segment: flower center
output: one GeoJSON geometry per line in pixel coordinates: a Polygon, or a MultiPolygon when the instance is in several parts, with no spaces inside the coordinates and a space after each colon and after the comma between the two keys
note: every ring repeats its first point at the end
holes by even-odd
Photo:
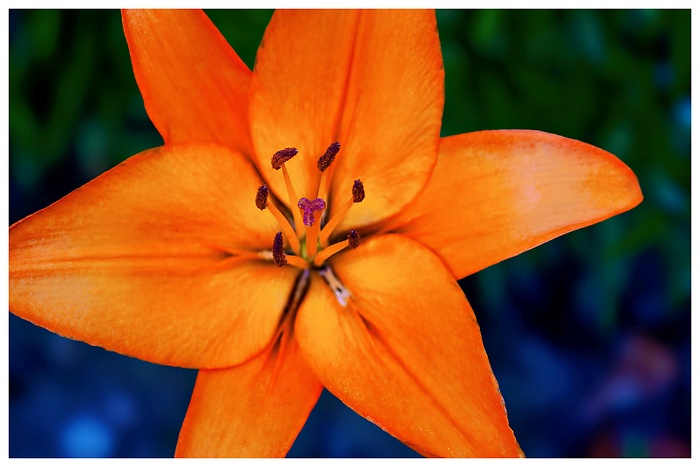
{"type": "Polygon", "coordinates": [[[329,205],[325,199],[329,189],[330,180],[327,176],[327,171],[340,151],[340,144],[336,142],[329,146],[325,153],[318,160],[317,166],[321,174],[317,198],[311,200],[305,197],[298,198],[285,165],[298,154],[297,149],[291,147],[280,150],[272,156],[271,165],[276,170],[282,170],[293,217],[293,221],[283,214],[279,204],[271,199],[268,187],[263,184],[258,190],[255,200],[256,206],[261,210],[267,209],[276,219],[281,229],[275,236],[271,253],[267,255],[280,267],[287,265],[303,269],[316,268],[331,286],[339,300],[346,303],[349,292],[342,286],[325,263],[328,258],[349,246],[352,250],[359,245],[360,235],[356,230],[350,230],[345,240],[329,245],[330,237],[353,204],[362,202],[365,197],[364,186],[360,179],[354,181],[349,198],[326,223],[324,213],[329,205]]]}

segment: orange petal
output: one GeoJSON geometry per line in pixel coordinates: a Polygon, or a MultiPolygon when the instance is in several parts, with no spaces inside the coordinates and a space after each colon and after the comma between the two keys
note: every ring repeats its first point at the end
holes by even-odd
{"type": "Polygon", "coordinates": [[[167,143],[196,142],[217,142],[251,156],[251,146],[248,122],[249,87],[252,74],[204,13],[199,10],[125,10],[122,15],[125,33],[131,56],[135,76],[141,92],[148,115],[167,143]]]}
{"type": "Polygon", "coordinates": [[[352,252],[339,254],[330,261],[337,277],[353,296],[344,308],[323,280],[314,273],[310,290],[299,311],[295,331],[301,349],[310,365],[325,387],[356,411],[424,455],[466,457],[519,456],[519,449],[506,417],[505,408],[487,358],[473,312],[455,280],[436,256],[416,242],[400,235],[372,237],[352,252]]]}
{"type": "Polygon", "coordinates": [[[10,227],[9,276],[10,311],[58,334],[156,363],[201,368],[213,368],[237,364],[263,349],[271,340],[294,283],[294,268],[277,268],[273,263],[246,259],[244,250],[269,247],[276,230],[273,217],[254,208],[254,197],[259,181],[253,169],[242,157],[216,145],[191,145],[157,148],[133,157],[52,205],[10,227]]]}
{"type": "Polygon", "coordinates": [[[612,154],[585,143],[538,131],[516,130],[501,130],[470,133],[442,139],[438,162],[429,183],[419,197],[396,218],[390,220],[384,227],[384,231],[393,229],[417,240],[427,246],[441,258],[456,278],[460,278],[525,251],[563,234],[601,221],[632,208],[641,202],[642,196],[637,179],[633,172],[612,154]]]}
{"type": "Polygon", "coordinates": [[[316,166],[317,160],[332,142],[340,141],[340,152],[329,172],[334,173],[332,208],[336,210],[350,197],[353,180],[362,179],[369,194],[365,201],[350,211],[340,229],[346,224],[356,227],[390,216],[411,200],[426,183],[436,159],[443,102],[443,70],[434,12],[412,10],[373,11],[275,11],[258,54],[252,83],[251,128],[261,171],[277,193],[286,193],[281,176],[270,168],[270,157],[277,150],[291,146],[299,148],[299,155],[287,165],[299,196],[315,197],[320,174],[316,166]]]}
{"type": "Polygon", "coordinates": [[[176,451],[176,457],[283,457],[288,451],[307,419],[321,392],[322,387],[303,359],[295,341],[289,341],[235,368],[209,371],[203,370],[199,372],[189,408],[182,427],[176,451]]]}
{"type": "Polygon", "coordinates": [[[434,10],[363,10],[356,35],[353,61],[338,140],[345,145],[337,159],[331,193],[331,211],[340,207],[349,197],[354,179],[362,179],[367,193],[365,200],[351,209],[337,228],[341,232],[387,218],[399,211],[415,197],[427,182],[437,158],[444,97],[444,70],[434,10]]]}
{"type": "Polygon", "coordinates": [[[316,161],[337,138],[337,128],[341,113],[359,13],[355,10],[277,10],[270,21],[257,54],[251,86],[251,129],[259,167],[274,191],[287,201],[286,190],[280,173],[271,168],[270,159],[275,152],[286,147],[296,147],[300,154],[286,164],[299,197],[315,198],[320,177],[316,161]]]}

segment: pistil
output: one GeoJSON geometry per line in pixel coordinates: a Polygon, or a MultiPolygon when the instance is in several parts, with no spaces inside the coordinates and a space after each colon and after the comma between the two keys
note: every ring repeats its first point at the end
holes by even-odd
{"type": "Polygon", "coordinates": [[[308,258],[312,258],[316,255],[320,221],[316,223],[315,216],[315,212],[321,212],[327,208],[324,199],[318,198],[312,201],[306,198],[301,198],[298,203],[298,207],[303,211],[303,218],[304,224],[307,228],[306,235],[306,254],[308,258]]]}

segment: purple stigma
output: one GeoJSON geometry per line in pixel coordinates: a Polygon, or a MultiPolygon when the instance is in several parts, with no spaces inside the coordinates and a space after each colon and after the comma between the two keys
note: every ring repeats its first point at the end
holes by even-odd
{"type": "Polygon", "coordinates": [[[284,163],[294,157],[298,152],[297,148],[289,147],[291,148],[286,148],[276,152],[272,157],[271,160],[272,167],[276,170],[280,169],[284,163]]]}
{"type": "Polygon", "coordinates": [[[298,207],[303,210],[303,222],[306,227],[311,227],[315,221],[314,215],[315,211],[322,211],[326,209],[326,204],[324,200],[320,198],[310,200],[304,197],[300,199],[298,203],[298,207]]]}

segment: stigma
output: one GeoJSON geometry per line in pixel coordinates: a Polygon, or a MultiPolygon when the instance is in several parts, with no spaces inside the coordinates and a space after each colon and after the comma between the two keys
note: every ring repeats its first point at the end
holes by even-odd
{"type": "Polygon", "coordinates": [[[348,190],[348,196],[344,202],[336,204],[335,212],[328,212],[329,205],[326,195],[329,191],[333,162],[339,154],[341,146],[339,142],[333,142],[318,159],[316,168],[321,172],[316,198],[298,197],[286,167],[299,153],[298,148],[290,147],[279,150],[271,156],[271,167],[282,172],[287,190],[287,200],[280,200],[271,193],[267,185],[260,186],[255,197],[255,206],[262,211],[267,210],[274,216],[280,228],[272,242],[272,248],[267,257],[272,259],[278,267],[290,266],[306,269],[328,270],[326,261],[332,256],[346,248],[353,249],[357,248],[360,242],[360,235],[355,229],[345,233],[334,231],[352,206],[363,201],[366,195],[364,184],[358,178],[348,190]],[[331,238],[340,239],[331,245],[331,238]]]}
{"type": "Polygon", "coordinates": [[[303,211],[303,222],[306,227],[312,227],[315,221],[315,213],[320,212],[326,209],[326,203],[323,199],[319,198],[315,199],[312,201],[304,197],[299,200],[297,204],[299,208],[303,211]]]}

